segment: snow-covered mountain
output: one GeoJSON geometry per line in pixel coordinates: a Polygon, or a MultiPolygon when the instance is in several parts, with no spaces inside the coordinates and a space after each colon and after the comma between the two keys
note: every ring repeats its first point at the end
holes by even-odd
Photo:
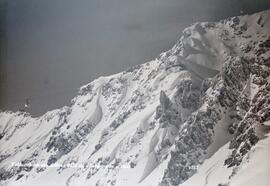
{"type": "Polygon", "coordinates": [[[71,106],[51,111],[36,119],[24,112],[12,112],[6,111],[0,113],[0,185],[7,186],[19,185],[28,186],[48,186],[52,185],[63,186],[136,186],[270,186],[270,180],[270,40],[270,11],[265,11],[253,15],[229,18],[216,23],[210,22],[196,23],[185,29],[180,38],[171,50],[163,53],[155,60],[133,67],[128,70],[111,76],[101,77],[79,89],[78,95],[71,101],[71,106]]]}

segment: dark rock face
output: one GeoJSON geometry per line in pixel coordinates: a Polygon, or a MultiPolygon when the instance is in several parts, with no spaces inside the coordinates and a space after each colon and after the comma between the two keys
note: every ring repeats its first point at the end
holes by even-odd
{"type": "MultiPolygon", "coordinates": [[[[232,58],[232,60],[226,62],[223,69],[216,77],[215,81],[212,82],[207,80],[202,83],[200,90],[197,88],[192,88],[192,81],[185,81],[181,82],[176,93],[171,101],[164,92],[161,92],[160,99],[160,105],[157,109],[157,118],[163,127],[168,125],[164,125],[164,123],[170,123],[168,124],[178,123],[174,126],[178,126],[179,131],[174,144],[176,149],[171,152],[171,160],[168,165],[168,168],[165,172],[161,185],[178,185],[186,180],[196,172],[196,167],[203,161],[206,151],[213,141],[211,140],[214,133],[214,128],[222,118],[220,111],[223,107],[226,110],[232,110],[236,108],[237,102],[243,109],[248,110],[249,104],[244,101],[238,101],[242,91],[244,84],[250,76],[250,63],[246,60],[242,58],[232,58]],[[190,115],[187,120],[182,120],[177,111],[180,105],[183,108],[190,109],[190,115]],[[213,88],[214,99],[209,97],[209,95],[204,94],[207,88],[213,88]],[[203,102],[200,102],[202,99],[207,106],[205,110],[192,112],[198,109],[203,102]],[[183,127],[179,128],[179,124],[183,124],[183,127]]],[[[254,136],[252,141],[256,142],[256,137],[254,136]]]]}
{"type": "MultiPolygon", "coordinates": [[[[269,64],[270,60],[257,56],[253,58],[249,56],[236,57],[232,56],[229,60],[225,61],[220,73],[213,78],[202,81],[200,91],[193,91],[191,95],[192,82],[184,82],[184,86],[180,86],[172,101],[166,99],[166,105],[174,105],[176,111],[179,104],[184,108],[192,108],[193,111],[198,109],[202,104],[206,104],[207,108],[202,111],[197,111],[191,114],[187,120],[177,120],[183,123],[179,129],[179,133],[174,143],[175,148],[171,153],[171,159],[169,162],[168,167],[165,171],[163,179],[160,185],[165,186],[176,186],[183,182],[196,173],[196,167],[204,160],[206,152],[213,142],[212,137],[214,134],[214,128],[218,125],[222,118],[222,114],[225,115],[231,113],[231,118],[233,122],[228,126],[228,133],[233,136],[230,145],[232,153],[224,163],[227,167],[239,166],[243,158],[255,144],[259,141],[260,137],[257,130],[270,130],[266,127],[262,127],[262,123],[270,119],[269,81],[268,81],[270,73],[269,64]],[[250,87],[252,83],[262,87],[253,98],[250,97],[251,93],[245,93],[249,88],[252,91],[250,87]],[[212,96],[204,93],[209,89],[212,89],[212,96]],[[178,99],[181,103],[176,105],[178,99]]],[[[262,50],[267,53],[269,40],[265,40],[258,45],[250,46],[246,53],[251,53],[256,54],[256,51],[262,50]]],[[[235,34],[241,34],[247,30],[245,25],[239,25],[239,19],[234,18],[232,26],[235,30],[235,34]]],[[[165,101],[163,101],[157,110],[158,116],[165,115],[161,108],[165,101]]],[[[165,123],[164,119],[159,121],[165,123]]],[[[170,122],[169,117],[165,117],[170,122]]]]}
{"type": "Polygon", "coordinates": [[[19,179],[26,173],[30,172],[33,168],[34,167],[30,164],[34,162],[35,162],[35,158],[34,160],[33,157],[28,158],[30,159],[26,159],[18,163],[21,163],[17,166],[10,167],[12,168],[8,170],[6,170],[1,168],[0,171],[0,180],[7,180],[11,178],[16,175],[17,175],[16,181],[17,180],[19,179]],[[23,172],[24,174],[22,174],[23,172]]]}
{"type": "Polygon", "coordinates": [[[270,105],[269,107],[270,99],[270,93],[267,87],[268,82],[255,96],[248,110],[249,111],[245,116],[239,123],[233,139],[230,144],[230,148],[233,149],[231,156],[225,161],[225,165],[229,167],[236,166],[240,164],[242,160],[244,155],[248,153],[252,146],[253,146],[258,142],[260,138],[263,138],[262,134],[256,134],[255,130],[264,130],[262,129],[268,130],[264,132],[270,131],[270,127],[264,127],[263,123],[270,120],[270,105]]]}
{"type": "Polygon", "coordinates": [[[12,178],[16,173],[17,172],[13,169],[10,170],[0,169],[0,180],[3,180],[1,181],[6,180],[12,178]]]}
{"type": "Polygon", "coordinates": [[[160,127],[165,127],[169,125],[173,125],[174,126],[179,127],[179,126],[181,122],[181,117],[177,110],[176,111],[175,105],[173,105],[171,101],[167,96],[165,93],[166,92],[161,91],[160,96],[160,106],[157,107],[156,112],[156,119],[159,119],[160,123],[162,123],[162,126],[160,127]]]}
{"type": "Polygon", "coordinates": [[[58,136],[51,136],[50,140],[49,141],[46,145],[47,152],[52,151],[50,150],[54,149],[55,154],[50,156],[48,160],[47,164],[50,165],[54,163],[65,154],[69,153],[72,150],[92,131],[96,124],[89,121],[89,123],[83,123],[82,125],[78,125],[74,131],[70,134],[68,136],[64,136],[64,134],[63,133],[58,136]]]}
{"type": "MultiPolygon", "coordinates": [[[[31,118],[25,113],[20,113],[15,116],[25,115],[23,119],[15,122],[8,130],[0,128],[0,142],[11,139],[23,128],[31,124],[39,129],[39,124],[49,122],[48,128],[44,127],[44,135],[38,132],[34,139],[28,138],[24,144],[0,153],[0,163],[6,163],[18,153],[24,157],[19,166],[0,168],[0,180],[21,181],[31,177],[31,172],[38,173],[49,170],[45,167],[34,168],[33,164],[42,161],[49,166],[61,162],[61,166],[57,171],[60,175],[69,163],[79,164],[81,160],[85,161],[82,167],[75,168],[71,176],[65,180],[67,185],[73,185],[75,179],[83,179],[97,185],[117,185],[120,181],[116,179],[123,164],[136,171],[141,165],[142,154],[147,161],[145,167],[142,171],[142,183],[162,162],[166,166],[160,182],[160,186],[177,186],[184,182],[196,173],[198,166],[211,156],[221,147],[228,143],[231,153],[224,162],[224,166],[233,168],[233,175],[253,146],[270,131],[270,127],[264,123],[270,121],[270,41],[269,36],[263,35],[253,37],[249,32],[249,25],[239,17],[225,19],[218,23],[197,23],[184,30],[181,38],[171,50],[162,54],[155,61],[139,65],[124,72],[108,77],[102,77],[80,89],[79,95],[72,100],[72,106],[56,110],[44,116],[42,120],[34,119],[30,122],[24,120],[31,118]],[[80,158],[80,153],[84,153],[80,158]],[[95,175],[101,178],[93,177],[95,175]]],[[[254,23],[259,27],[264,27],[264,19],[261,15],[254,23]]],[[[225,182],[217,185],[224,186],[230,184],[225,182]]]]}
{"type": "Polygon", "coordinates": [[[177,185],[188,179],[192,175],[196,172],[196,168],[202,161],[206,150],[212,142],[213,127],[214,127],[220,118],[219,113],[216,112],[215,109],[209,107],[206,111],[202,112],[198,112],[190,116],[186,123],[186,126],[181,130],[180,130],[175,142],[175,149],[171,153],[171,160],[168,165],[168,168],[165,173],[163,179],[162,184],[167,185],[177,185]]]}

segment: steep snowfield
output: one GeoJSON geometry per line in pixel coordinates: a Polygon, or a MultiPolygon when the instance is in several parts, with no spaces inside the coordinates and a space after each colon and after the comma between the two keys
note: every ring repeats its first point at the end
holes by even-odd
{"type": "Polygon", "coordinates": [[[199,185],[212,186],[216,186],[219,184],[223,184],[225,185],[229,183],[230,186],[245,186],[250,185],[269,186],[270,182],[269,176],[270,172],[270,161],[269,157],[270,149],[270,140],[269,135],[266,139],[262,140],[255,145],[250,151],[245,158],[243,162],[237,169],[237,175],[233,176],[231,182],[228,181],[233,171],[233,168],[228,168],[224,166],[224,162],[230,153],[230,151],[227,144],[221,147],[211,158],[206,160],[202,165],[198,167],[197,173],[181,185],[179,186],[195,186],[199,185]]]}
{"type": "Polygon", "coordinates": [[[255,186],[270,186],[269,144],[270,114],[270,11],[265,11],[253,15],[230,18],[216,23],[196,23],[185,29],[181,37],[171,50],[163,53],[156,59],[111,76],[101,77],[80,88],[78,94],[71,102],[71,106],[50,111],[35,119],[25,112],[0,112],[0,186],[33,186],[37,185],[46,186],[52,185],[67,186],[104,186],[111,185],[124,186],[128,185],[149,186],[255,186]]]}
{"type": "Polygon", "coordinates": [[[222,183],[227,183],[232,172],[232,169],[228,168],[224,166],[224,162],[230,153],[230,151],[228,147],[228,144],[222,146],[210,159],[206,159],[203,164],[198,167],[197,173],[185,182],[179,185],[182,186],[201,186],[199,185],[206,186],[217,186],[222,183]]]}
{"type": "Polygon", "coordinates": [[[270,151],[270,140],[269,136],[265,139],[260,141],[251,149],[249,154],[248,154],[244,160],[243,164],[238,168],[237,173],[234,177],[233,177],[230,185],[233,186],[240,186],[253,185],[268,186],[270,182],[269,178],[270,172],[270,161],[269,157],[270,151]]]}

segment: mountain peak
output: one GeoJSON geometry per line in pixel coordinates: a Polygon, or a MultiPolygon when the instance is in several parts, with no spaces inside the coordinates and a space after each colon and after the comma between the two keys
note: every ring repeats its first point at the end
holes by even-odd
{"type": "Polygon", "coordinates": [[[254,185],[257,174],[262,173],[260,177],[260,186],[266,186],[269,182],[269,166],[260,164],[263,168],[257,170],[247,170],[247,167],[255,166],[260,157],[269,163],[266,154],[269,150],[269,101],[270,67],[269,63],[270,49],[270,10],[261,13],[230,18],[217,22],[196,23],[183,30],[183,34],[170,51],[163,53],[155,60],[136,66],[117,74],[99,78],[80,88],[78,94],[71,102],[71,106],[50,111],[37,119],[24,112],[0,112],[0,178],[2,185],[64,185],[68,186],[85,185],[124,185],[158,185],[162,186],[219,185],[254,185]]]}

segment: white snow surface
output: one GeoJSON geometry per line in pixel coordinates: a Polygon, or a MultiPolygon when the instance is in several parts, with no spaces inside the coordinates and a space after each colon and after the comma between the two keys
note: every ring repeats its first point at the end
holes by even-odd
{"type": "MultiPolygon", "coordinates": [[[[63,186],[105,186],[109,185],[124,186],[155,186],[159,185],[167,168],[172,148],[161,150],[162,142],[166,139],[174,140],[176,130],[172,126],[165,128],[160,127],[155,117],[161,91],[165,92],[168,97],[172,98],[181,82],[189,79],[199,86],[203,79],[213,76],[222,70],[222,64],[232,56],[242,55],[241,47],[246,47],[250,41],[269,36],[270,30],[270,11],[265,11],[253,15],[240,17],[240,25],[245,25],[248,29],[240,36],[235,36],[231,27],[234,21],[229,20],[216,23],[196,23],[184,30],[183,35],[171,50],[163,53],[155,60],[134,67],[126,71],[113,75],[99,78],[88,84],[81,87],[77,96],[71,101],[71,105],[48,112],[41,117],[35,118],[24,112],[0,112],[0,134],[4,134],[0,140],[0,170],[9,170],[26,159],[34,167],[29,171],[22,171],[19,175],[13,176],[8,179],[0,181],[0,186],[48,186],[52,185],[63,186]],[[59,150],[65,143],[59,147],[48,150],[48,144],[54,137],[63,138],[71,145],[71,151],[59,150]],[[57,158],[56,162],[47,165],[48,161],[52,156],[57,158]],[[161,160],[158,152],[164,153],[161,160]],[[62,168],[71,164],[74,163],[72,167],[62,168]],[[258,18],[263,26],[258,24],[258,18]],[[88,125],[88,129],[81,128],[88,125]]],[[[270,139],[269,134],[254,146],[237,169],[228,168],[223,164],[230,154],[229,143],[231,136],[226,132],[230,119],[226,116],[221,116],[223,118],[215,128],[214,141],[210,147],[203,163],[197,167],[197,173],[179,186],[217,186],[221,184],[232,186],[270,186],[270,139]]],[[[249,83],[245,89],[250,99],[254,98],[259,89],[257,85],[249,83]]],[[[270,56],[270,52],[265,52],[265,56],[270,56]]],[[[200,109],[204,109],[204,105],[200,109]]]]}

